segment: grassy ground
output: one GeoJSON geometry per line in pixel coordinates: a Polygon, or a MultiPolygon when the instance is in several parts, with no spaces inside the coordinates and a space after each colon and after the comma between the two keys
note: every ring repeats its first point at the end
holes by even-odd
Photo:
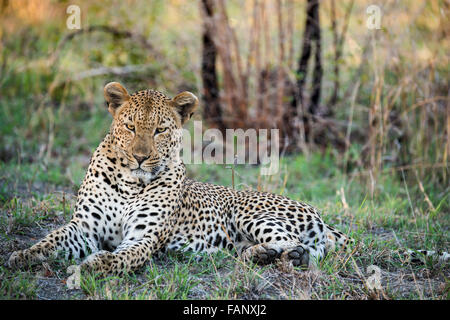
{"type": "MultiPolygon", "coordinates": [[[[297,200],[307,201],[321,209],[327,222],[352,235],[359,243],[351,253],[331,253],[316,267],[305,271],[279,263],[267,266],[245,264],[231,252],[223,251],[216,254],[198,257],[187,254],[155,255],[147,265],[137,272],[121,278],[98,278],[89,274],[82,275],[81,290],[69,290],[65,284],[69,275],[66,270],[71,263],[66,261],[52,261],[25,271],[11,270],[4,266],[11,252],[28,247],[51,230],[70,220],[79,181],[74,182],[55,168],[30,165],[2,164],[0,174],[2,182],[0,216],[0,298],[5,299],[301,299],[449,299],[450,266],[429,261],[424,264],[410,264],[402,253],[405,247],[416,249],[448,250],[449,244],[448,190],[443,194],[434,193],[431,186],[424,186],[428,199],[434,204],[435,210],[430,210],[419,189],[407,186],[400,177],[407,179],[408,173],[385,172],[374,182],[363,175],[350,177],[342,174],[337,159],[329,152],[308,156],[287,157],[283,159],[279,174],[269,177],[258,177],[258,168],[234,167],[235,189],[253,188],[283,194],[297,200]],[[381,290],[371,290],[367,280],[376,275],[370,268],[372,264],[380,270],[381,290]]],[[[189,175],[199,180],[232,186],[232,169],[222,166],[193,165],[189,168],[189,175]]],[[[81,163],[76,170],[83,172],[81,163]]]]}

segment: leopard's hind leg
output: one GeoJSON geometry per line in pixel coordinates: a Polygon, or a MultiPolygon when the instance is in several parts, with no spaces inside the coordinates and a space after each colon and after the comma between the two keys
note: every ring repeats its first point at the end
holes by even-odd
{"type": "Polygon", "coordinates": [[[262,264],[269,264],[275,262],[276,259],[280,259],[286,261],[290,261],[295,266],[309,267],[309,250],[303,245],[299,243],[279,242],[275,242],[273,243],[262,243],[251,246],[242,251],[241,257],[245,260],[252,260],[257,263],[262,264]]]}

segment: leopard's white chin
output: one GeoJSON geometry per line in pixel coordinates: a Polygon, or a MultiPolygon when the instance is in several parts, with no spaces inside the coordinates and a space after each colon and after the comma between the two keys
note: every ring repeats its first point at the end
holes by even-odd
{"type": "Polygon", "coordinates": [[[131,171],[131,175],[136,178],[141,179],[144,184],[148,184],[157,177],[160,172],[164,170],[164,166],[156,166],[158,167],[154,167],[151,171],[147,171],[143,170],[140,168],[132,170],[131,171]]]}

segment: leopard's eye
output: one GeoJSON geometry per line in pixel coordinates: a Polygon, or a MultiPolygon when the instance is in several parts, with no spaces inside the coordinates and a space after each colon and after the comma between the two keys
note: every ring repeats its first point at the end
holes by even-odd
{"type": "Polygon", "coordinates": [[[168,129],[166,128],[156,128],[155,133],[156,134],[162,133],[166,131],[168,129]]]}
{"type": "Polygon", "coordinates": [[[132,124],[125,124],[126,128],[129,130],[134,132],[135,128],[136,127],[132,124]]]}

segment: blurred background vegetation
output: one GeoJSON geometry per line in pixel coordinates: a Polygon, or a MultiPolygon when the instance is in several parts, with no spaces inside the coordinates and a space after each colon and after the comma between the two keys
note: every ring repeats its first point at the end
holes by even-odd
{"type": "MultiPolygon", "coordinates": [[[[177,0],[78,2],[49,0],[1,0],[0,5],[0,165],[2,183],[0,194],[3,202],[38,183],[78,187],[93,151],[107,131],[111,120],[106,110],[102,92],[103,86],[110,81],[120,81],[131,91],[153,88],[172,96],[185,89],[198,94],[203,103],[195,119],[205,118],[208,127],[281,128],[283,135],[283,172],[295,175],[296,165],[306,168],[299,175],[300,180],[314,171],[316,176],[304,180],[314,189],[313,181],[326,177],[337,177],[339,183],[326,191],[332,194],[355,179],[362,190],[358,202],[368,195],[372,199],[385,187],[385,178],[403,189],[406,185],[414,207],[427,212],[448,212],[450,131],[449,78],[449,3],[445,1],[380,1],[381,19],[380,29],[367,29],[367,8],[374,1],[319,1],[321,67],[319,100],[314,110],[307,108],[317,82],[314,72],[317,62],[308,62],[306,74],[298,74],[304,49],[307,2],[291,0],[219,1],[187,1],[177,0]],[[68,30],[66,8],[73,3],[81,8],[81,30],[68,30]],[[205,69],[205,33],[210,30],[217,52],[213,68],[205,69]],[[208,97],[205,72],[215,69],[218,92],[216,97],[208,97]],[[304,104],[295,101],[299,78],[304,81],[304,104]],[[214,104],[221,111],[221,121],[209,116],[214,104]]],[[[190,170],[204,180],[231,184],[230,171],[218,166],[190,166],[190,170]]],[[[306,186],[299,191],[295,186],[298,180],[287,179],[280,173],[279,184],[298,197],[315,194],[306,186]]],[[[250,171],[253,178],[248,178],[260,187],[261,182],[255,171],[250,171]]]]}

